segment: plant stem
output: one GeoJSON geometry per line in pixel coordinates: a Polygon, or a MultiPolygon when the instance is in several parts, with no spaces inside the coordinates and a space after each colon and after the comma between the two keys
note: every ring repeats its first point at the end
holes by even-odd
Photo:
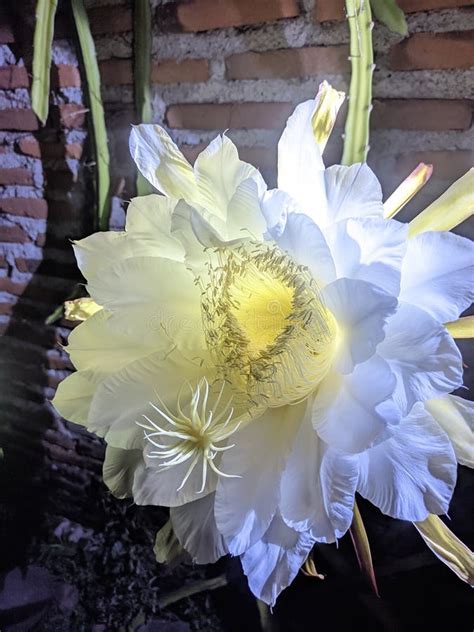
{"type": "Polygon", "coordinates": [[[52,52],[52,45],[54,33],[54,22],[57,6],[57,0],[38,0],[36,5],[34,41],[34,49],[32,69],[33,78],[31,96],[32,108],[44,126],[48,116],[49,106],[50,75],[52,52]]]}
{"type": "Polygon", "coordinates": [[[109,226],[110,204],[110,182],[109,165],[110,161],[104,112],[100,89],[100,77],[95,48],[86,11],[82,0],[71,0],[74,19],[78,35],[85,74],[90,108],[95,151],[96,167],[96,189],[97,203],[95,228],[101,230],[108,230],[109,226]]]}
{"type": "Polygon", "coordinates": [[[373,60],[372,33],[373,25],[369,0],[345,0],[350,32],[350,56],[352,69],[349,96],[349,106],[345,129],[342,164],[349,165],[366,160],[369,149],[369,122],[372,105],[372,81],[374,66],[373,60]]]}
{"type": "MultiPolygon", "coordinates": [[[[135,0],[134,7],[134,32],[133,36],[134,58],[135,94],[135,106],[139,122],[144,123],[152,123],[152,114],[150,80],[151,36],[151,13],[149,0],[135,0]]],[[[136,180],[137,195],[145,195],[151,192],[151,188],[149,184],[139,171],[136,180]]]]}
{"type": "Polygon", "coordinates": [[[227,579],[225,575],[221,575],[214,578],[194,582],[174,591],[162,595],[158,600],[159,607],[163,609],[169,605],[187,597],[200,593],[204,591],[213,590],[227,585],[227,579]]]}

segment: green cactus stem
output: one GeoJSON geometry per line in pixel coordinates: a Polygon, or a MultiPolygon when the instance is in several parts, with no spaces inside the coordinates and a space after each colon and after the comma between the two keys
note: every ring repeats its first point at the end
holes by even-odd
{"type": "MultiPolygon", "coordinates": [[[[151,42],[152,38],[151,27],[151,12],[149,0],[136,0],[134,4],[134,53],[135,101],[136,111],[139,122],[144,123],[152,123],[152,113],[150,79],[151,42]]],[[[151,187],[144,177],[138,172],[136,183],[137,195],[144,195],[152,192],[151,187]]]]}
{"type": "Polygon", "coordinates": [[[71,0],[71,4],[78,37],[85,74],[94,143],[96,166],[96,191],[97,201],[96,224],[95,228],[101,230],[108,230],[109,226],[110,204],[110,181],[109,166],[110,160],[104,111],[101,95],[100,77],[94,42],[92,36],[88,19],[83,0],[71,0]]]}
{"type": "Polygon", "coordinates": [[[48,116],[49,106],[50,73],[52,54],[52,45],[54,33],[54,22],[57,6],[57,0],[38,0],[36,7],[36,17],[34,37],[34,51],[32,69],[32,74],[33,78],[31,95],[32,107],[35,113],[44,125],[48,116]]]}
{"type": "Polygon", "coordinates": [[[342,164],[347,165],[366,161],[369,145],[369,128],[370,114],[372,107],[372,81],[374,66],[372,39],[373,22],[369,0],[345,0],[350,32],[350,45],[351,75],[347,117],[344,136],[344,146],[342,164]]]}

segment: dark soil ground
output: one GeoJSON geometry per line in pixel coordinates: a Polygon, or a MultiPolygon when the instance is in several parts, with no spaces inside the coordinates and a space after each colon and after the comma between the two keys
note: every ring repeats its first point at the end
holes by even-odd
{"type": "MultiPolygon", "coordinates": [[[[325,575],[324,581],[300,575],[281,596],[271,618],[263,623],[256,602],[249,593],[237,559],[227,558],[210,567],[195,567],[183,556],[168,566],[156,563],[153,552],[155,532],[167,519],[165,510],[133,506],[129,501],[116,501],[98,481],[88,492],[95,506],[90,509],[93,520],[86,515],[80,520],[35,513],[35,503],[25,488],[23,498],[5,497],[2,507],[1,560],[4,571],[0,588],[0,629],[4,632],[34,631],[39,632],[168,632],[273,631],[288,632],[356,630],[383,631],[455,630],[459,632],[472,632],[474,619],[471,589],[460,581],[428,551],[412,525],[387,519],[365,502],[359,501],[371,542],[381,598],[375,596],[360,574],[350,540],[346,536],[338,546],[317,546],[313,554],[318,571],[325,575]],[[204,591],[160,609],[160,602],[180,589],[214,577],[226,578],[227,585],[211,591],[204,591]]],[[[460,475],[451,513],[451,528],[465,541],[473,540],[469,527],[472,523],[474,475],[465,468],[460,468],[460,475]]],[[[8,486],[9,476],[5,471],[8,461],[6,457],[3,467],[3,479],[8,486]]]]}

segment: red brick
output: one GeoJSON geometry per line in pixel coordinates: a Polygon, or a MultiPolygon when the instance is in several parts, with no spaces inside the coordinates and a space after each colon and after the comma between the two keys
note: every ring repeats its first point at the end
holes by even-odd
{"type": "Polygon", "coordinates": [[[454,180],[460,177],[470,169],[474,162],[474,151],[464,150],[456,150],[454,151],[444,150],[438,151],[415,152],[405,155],[400,155],[397,159],[395,168],[396,174],[400,179],[404,178],[421,162],[434,165],[433,177],[441,179],[454,180]]]}
{"type": "Polygon", "coordinates": [[[95,35],[100,35],[126,32],[132,30],[132,15],[131,10],[125,7],[109,6],[95,8],[88,10],[88,15],[92,33],[95,35]]]}
{"type": "Polygon", "coordinates": [[[341,20],[345,19],[345,5],[344,0],[317,0],[315,8],[315,17],[317,21],[321,22],[335,20],[341,20]]]}
{"type": "Polygon", "coordinates": [[[283,127],[293,108],[292,103],[244,103],[240,104],[229,103],[225,104],[186,104],[169,106],[166,115],[167,124],[173,128],[198,129],[206,130],[259,128],[264,129],[279,129],[283,127]]]}
{"type": "Polygon", "coordinates": [[[473,0],[398,0],[398,3],[404,12],[409,13],[413,13],[421,11],[426,11],[440,9],[453,8],[469,6],[473,4],[473,0]]]}
{"type": "Polygon", "coordinates": [[[6,169],[0,169],[0,185],[23,185],[27,186],[33,184],[33,179],[31,173],[27,169],[21,168],[10,168],[6,169]]]}
{"type": "Polygon", "coordinates": [[[184,145],[180,146],[181,151],[187,160],[192,164],[194,163],[199,153],[205,149],[206,145],[205,143],[200,143],[196,145],[184,145]]]}
{"type": "Polygon", "coordinates": [[[28,75],[25,66],[10,65],[0,67],[0,89],[8,89],[27,88],[29,85],[28,75]]]}
{"type": "Polygon", "coordinates": [[[4,110],[0,110],[0,130],[34,131],[38,129],[38,121],[32,109],[6,109],[4,110]]]}
{"type": "Polygon", "coordinates": [[[469,31],[438,33],[417,33],[393,47],[390,53],[390,63],[392,68],[396,70],[439,69],[469,68],[474,67],[474,30],[469,31]]]}
{"type": "Polygon", "coordinates": [[[238,150],[240,159],[253,165],[262,170],[275,169],[277,157],[276,146],[272,149],[265,147],[239,147],[238,150]]]}
{"type": "Polygon", "coordinates": [[[20,216],[30,217],[38,219],[43,219],[47,217],[48,211],[48,206],[46,200],[37,198],[23,198],[17,197],[15,198],[0,198],[0,212],[20,216]]]}
{"type": "Polygon", "coordinates": [[[52,83],[53,87],[59,87],[63,88],[68,87],[81,87],[81,78],[79,70],[77,66],[62,64],[60,64],[54,67],[53,66],[52,83]]]}
{"type": "Polygon", "coordinates": [[[19,140],[18,145],[19,152],[35,158],[42,158],[59,159],[63,158],[80,159],[82,155],[83,148],[81,144],[77,143],[72,143],[65,146],[60,143],[44,143],[40,144],[34,137],[24,137],[19,140]]]}
{"type": "Polygon", "coordinates": [[[296,49],[285,49],[258,53],[254,52],[249,52],[232,55],[226,59],[226,73],[228,79],[290,78],[295,77],[313,76],[325,73],[339,74],[349,72],[348,50],[346,46],[329,46],[327,47],[312,47],[296,49]]]}
{"type": "Polygon", "coordinates": [[[191,83],[204,82],[209,79],[209,65],[208,60],[202,59],[188,59],[180,61],[171,59],[152,62],[151,73],[151,81],[154,83],[165,84],[169,84],[186,82],[191,83]]]}
{"type": "MultiPolygon", "coordinates": [[[[0,44],[9,44],[14,42],[14,38],[12,29],[10,24],[2,23],[0,25],[0,44]]],[[[0,16],[3,20],[5,16],[0,16]]]]}
{"type": "Polygon", "coordinates": [[[470,128],[472,117],[472,110],[470,104],[465,101],[434,99],[392,99],[374,102],[374,110],[371,117],[371,125],[376,128],[441,131],[442,130],[465,130],[470,128]]]}
{"type": "Polygon", "coordinates": [[[47,236],[44,232],[43,234],[39,234],[35,240],[35,244],[38,246],[42,247],[45,246],[46,242],[47,236]]]}
{"type": "MultiPolygon", "coordinates": [[[[150,78],[153,83],[168,84],[187,82],[191,83],[208,81],[209,75],[208,60],[200,59],[188,59],[180,62],[172,59],[152,63],[151,68],[150,78]]],[[[102,82],[106,85],[133,85],[133,72],[132,61],[128,59],[111,59],[100,62],[100,70],[102,82]]]]}
{"type": "MultiPolygon", "coordinates": [[[[397,3],[405,13],[412,13],[440,9],[462,7],[472,5],[472,0],[397,0],[397,3]]],[[[315,14],[316,20],[321,22],[333,20],[342,20],[346,17],[344,0],[318,0],[316,3],[315,14]]]]}
{"type": "Polygon", "coordinates": [[[6,302],[0,302],[0,315],[11,315],[13,311],[14,305],[14,303],[6,302]]]}
{"type": "MultiPolygon", "coordinates": [[[[28,234],[19,226],[15,225],[8,226],[0,225],[0,242],[21,243],[25,243],[30,241],[28,234]]],[[[0,277],[0,283],[2,280],[0,277]]],[[[0,284],[0,289],[2,289],[1,286],[0,284]]]]}
{"type": "Polygon", "coordinates": [[[41,260],[33,259],[29,259],[17,257],[15,261],[16,266],[19,272],[26,273],[34,273],[38,268],[42,262],[41,260]]]}
{"type": "Polygon", "coordinates": [[[101,62],[99,64],[101,79],[104,85],[129,85],[133,84],[133,72],[132,61],[129,59],[109,59],[101,62]]]}
{"type": "Polygon", "coordinates": [[[36,158],[41,158],[41,150],[40,146],[38,142],[35,138],[31,137],[24,137],[19,140],[18,145],[18,150],[22,153],[29,156],[36,158]]]}
{"type": "Polygon", "coordinates": [[[233,0],[190,0],[192,2],[180,3],[177,8],[177,19],[183,31],[194,32],[210,30],[218,28],[235,27],[273,21],[285,18],[295,17],[299,15],[298,0],[241,0],[237,2],[233,0]]]}
{"type": "Polygon", "coordinates": [[[67,158],[79,160],[82,156],[83,151],[83,147],[81,144],[77,143],[72,143],[65,146],[66,153],[65,151],[67,158]]]}
{"type": "MultiPolygon", "coordinates": [[[[250,163],[257,167],[263,171],[272,170],[276,169],[276,163],[277,155],[276,146],[270,150],[268,147],[259,147],[261,146],[251,147],[239,146],[238,149],[240,159],[250,163]]],[[[201,151],[203,151],[206,147],[206,143],[201,143],[197,145],[184,145],[180,147],[183,153],[189,162],[193,163],[201,151]]]]}
{"type": "Polygon", "coordinates": [[[78,104],[74,104],[63,104],[59,105],[59,109],[61,121],[62,125],[69,128],[75,128],[82,127],[85,122],[85,115],[88,110],[82,105],[78,104]]]}

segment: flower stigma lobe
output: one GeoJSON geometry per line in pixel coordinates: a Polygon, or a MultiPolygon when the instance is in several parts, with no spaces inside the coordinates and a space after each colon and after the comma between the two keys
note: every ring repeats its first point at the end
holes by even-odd
{"type": "Polygon", "coordinates": [[[179,392],[176,406],[178,414],[173,414],[157,394],[159,406],[150,402],[151,407],[163,418],[160,424],[147,415],[142,415],[147,423],[135,422],[145,430],[145,438],[155,449],[148,451],[147,458],[159,460],[158,468],[168,469],[189,461],[189,466],[180,485],[176,491],[180,491],[188,482],[200,460],[202,460],[202,484],[197,494],[204,492],[208,478],[209,469],[216,475],[233,479],[236,476],[220,471],[216,464],[219,462],[221,453],[235,446],[227,445],[227,441],[241,426],[244,420],[242,416],[234,417],[234,409],[231,405],[232,397],[222,406],[222,401],[225,385],[224,381],[211,405],[209,401],[211,388],[206,378],[202,378],[194,390],[190,383],[185,383],[179,392]],[[188,391],[187,397],[184,391],[188,391]]]}

